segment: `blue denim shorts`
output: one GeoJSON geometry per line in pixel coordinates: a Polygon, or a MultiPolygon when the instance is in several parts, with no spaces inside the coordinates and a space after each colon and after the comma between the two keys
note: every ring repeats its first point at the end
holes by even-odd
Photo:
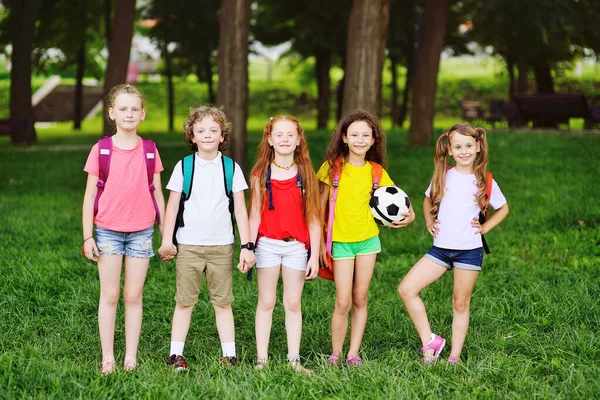
{"type": "Polygon", "coordinates": [[[150,258],[154,256],[152,239],[154,230],[153,226],[144,230],[132,232],[120,232],[110,230],[97,226],[96,229],[96,243],[100,255],[119,255],[124,254],[125,256],[143,258],[150,258]]]}
{"type": "Polygon", "coordinates": [[[481,269],[483,258],[483,251],[481,247],[479,248],[468,250],[453,250],[440,248],[433,246],[424,256],[435,263],[450,270],[454,267],[466,270],[480,271],[481,269]]]}

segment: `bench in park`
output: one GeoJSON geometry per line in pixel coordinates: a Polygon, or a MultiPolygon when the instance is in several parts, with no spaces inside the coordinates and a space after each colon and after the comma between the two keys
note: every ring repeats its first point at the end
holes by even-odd
{"type": "Polygon", "coordinates": [[[459,103],[463,112],[462,117],[464,121],[469,121],[476,124],[479,122],[484,121],[490,123],[494,127],[497,122],[507,121],[509,126],[514,126],[518,124],[518,113],[517,111],[516,104],[499,99],[489,101],[489,110],[487,115],[480,106],[480,102],[475,100],[463,100],[459,103]]]}
{"type": "Polygon", "coordinates": [[[600,123],[600,106],[590,106],[584,94],[574,93],[559,93],[555,94],[547,93],[540,93],[536,94],[514,94],[514,100],[518,110],[519,119],[523,122],[532,121],[534,127],[557,127],[561,123],[568,124],[570,118],[583,118],[585,121],[585,129],[591,129],[600,123]]]}

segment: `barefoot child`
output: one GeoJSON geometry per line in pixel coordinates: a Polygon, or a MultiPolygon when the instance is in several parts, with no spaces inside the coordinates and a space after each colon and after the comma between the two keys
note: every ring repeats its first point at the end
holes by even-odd
{"type": "Polygon", "coordinates": [[[150,258],[154,255],[152,248],[152,240],[155,219],[159,219],[159,227],[164,208],[164,200],[161,187],[160,173],[163,169],[159,154],[153,142],[141,139],[137,133],[137,128],[144,119],[146,112],[140,92],[131,85],[118,85],[111,90],[107,98],[108,116],[116,125],[116,132],[112,137],[103,139],[92,148],[84,168],[88,175],[83,205],[83,252],[87,258],[98,263],[100,286],[100,298],[98,312],[98,319],[102,351],[101,373],[106,374],[113,372],[115,360],[113,346],[117,303],[120,295],[120,281],[122,264],[125,270],[123,297],[125,305],[125,330],[126,346],[124,368],[129,371],[137,366],[137,352],[142,322],[142,293],[150,258]],[[92,234],[94,223],[96,227],[96,241],[92,234]]]}
{"type": "Polygon", "coordinates": [[[184,347],[191,320],[191,315],[198,298],[203,276],[206,275],[206,285],[215,311],[217,328],[221,344],[223,357],[220,362],[225,365],[236,365],[235,330],[231,305],[234,299],[232,292],[232,280],[234,257],[234,237],[232,213],[235,215],[242,245],[238,267],[244,273],[254,265],[254,244],[249,241],[248,219],[243,190],[248,188],[240,167],[220,152],[225,149],[232,127],[225,114],[218,108],[204,106],[192,109],[184,128],[185,142],[196,153],[191,157],[188,172],[184,173],[185,159],[176,164],[167,187],[170,191],[165,220],[165,229],[159,253],[164,260],[171,260],[176,254],[177,288],[175,297],[176,305],[173,317],[170,353],[167,364],[177,370],[186,370],[188,366],[183,354],[184,347]],[[192,187],[181,202],[186,182],[192,187]],[[175,231],[176,246],[172,238],[175,231]]]}
{"type": "MultiPolygon", "coordinates": [[[[373,163],[381,164],[385,163],[385,142],[384,133],[377,118],[362,110],[356,110],[345,115],[339,122],[334,132],[325,156],[326,160],[319,169],[317,176],[321,183],[321,205],[324,210],[332,192],[332,173],[335,165],[341,162],[342,170],[339,181],[337,200],[335,207],[332,238],[333,242],[332,251],[336,292],[336,300],[331,323],[332,345],[332,352],[327,361],[332,365],[338,365],[348,328],[348,315],[352,308],[350,336],[350,346],[348,350],[346,360],[349,365],[363,365],[359,352],[367,320],[368,293],[377,255],[381,250],[379,231],[368,206],[373,187],[372,170],[376,167],[373,163]]],[[[390,228],[402,228],[414,221],[414,212],[411,206],[402,221],[393,223],[390,228]]],[[[386,186],[395,185],[384,169],[378,186],[386,186]]],[[[325,250],[322,244],[321,251],[321,259],[325,262],[325,250]]]]}
{"type": "Polygon", "coordinates": [[[304,131],[296,119],[289,116],[270,118],[264,129],[263,137],[258,149],[256,164],[252,171],[250,213],[250,238],[257,237],[256,258],[259,292],[259,299],[256,312],[257,369],[264,369],[268,360],[268,350],[272,321],[272,315],[275,304],[280,271],[283,283],[283,299],[288,349],[287,360],[293,371],[309,375],[314,372],[303,367],[300,361],[300,346],[302,327],[301,298],[305,280],[316,278],[319,268],[319,250],[321,235],[318,184],[310,159],[304,131]],[[308,254],[309,247],[312,252],[309,259],[308,254]]]}
{"type": "Polygon", "coordinates": [[[487,177],[488,149],[485,130],[462,123],[454,125],[450,130],[438,138],[435,149],[433,178],[425,194],[423,210],[428,232],[434,237],[433,246],[412,268],[400,283],[398,290],[422,342],[423,362],[427,364],[437,362],[446,340],[431,331],[424,304],[418,295],[423,289],[439,279],[446,271],[454,269],[452,344],[449,360],[453,365],[459,361],[469,325],[471,295],[483,261],[482,235],[490,231],[506,217],[509,211],[505,198],[496,182],[487,177]],[[497,211],[484,223],[480,223],[478,215],[491,207],[497,211]],[[447,167],[448,154],[456,161],[454,167],[447,167]],[[488,185],[492,185],[490,198],[487,193],[488,185]]]}

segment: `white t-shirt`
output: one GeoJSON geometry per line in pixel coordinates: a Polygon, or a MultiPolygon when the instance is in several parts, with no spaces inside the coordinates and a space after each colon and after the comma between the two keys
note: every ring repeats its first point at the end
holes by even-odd
{"type": "MultiPolygon", "coordinates": [[[[192,184],[191,197],[185,202],[183,218],[185,226],[178,229],[176,236],[178,243],[192,245],[225,245],[233,243],[234,239],[231,216],[229,209],[229,200],[225,191],[221,153],[218,152],[217,157],[209,161],[201,159],[196,153],[195,159],[194,172],[192,184]]],[[[175,167],[167,186],[168,190],[183,193],[183,176],[180,160],[175,167]]],[[[235,163],[234,169],[232,191],[234,193],[248,189],[247,183],[239,165],[235,163]]]]}
{"type": "MultiPolygon", "coordinates": [[[[481,235],[471,225],[473,218],[478,217],[480,211],[477,199],[477,188],[475,174],[461,174],[453,168],[447,171],[444,193],[440,204],[438,216],[439,224],[439,231],[434,240],[433,245],[440,248],[456,250],[468,250],[482,247],[481,235]]],[[[495,180],[493,180],[491,193],[490,206],[495,210],[506,204],[506,200],[495,180]]],[[[430,198],[431,182],[424,195],[430,198]]]]}

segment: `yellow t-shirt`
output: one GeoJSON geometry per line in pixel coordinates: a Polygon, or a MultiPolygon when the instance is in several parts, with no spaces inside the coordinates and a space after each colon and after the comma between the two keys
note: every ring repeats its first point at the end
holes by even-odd
{"type": "MultiPolygon", "coordinates": [[[[338,242],[356,242],[365,240],[378,235],[379,231],[369,207],[370,195],[372,187],[372,165],[368,161],[363,167],[357,167],[344,162],[338,188],[338,194],[335,209],[332,240],[338,242]]],[[[330,197],[331,195],[331,184],[329,174],[329,165],[326,160],[318,170],[317,175],[319,180],[330,186],[330,197]]],[[[395,184],[384,169],[378,186],[390,186],[395,184]]]]}

